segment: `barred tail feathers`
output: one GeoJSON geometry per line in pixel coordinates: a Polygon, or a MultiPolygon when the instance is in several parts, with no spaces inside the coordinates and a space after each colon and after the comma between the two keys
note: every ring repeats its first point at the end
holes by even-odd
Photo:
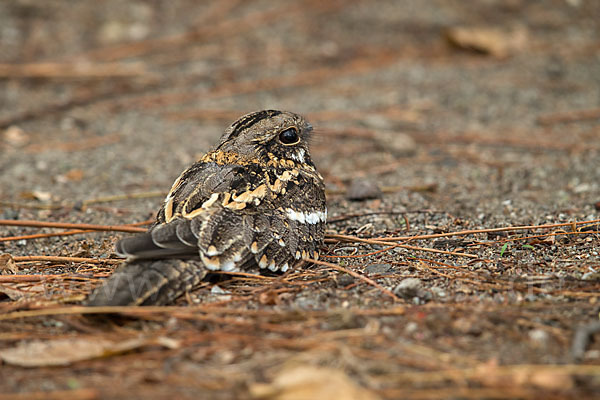
{"type": "Polygon", "coordinates": [[[188,260],[166,259],[162,260],[142,260],[124,263],[103,285],[95,289],[85,302],[86,306],[114,306],[137,305],[163,305],[168,304],[198,284],[206,275],[206,269],[200,261],[188,260]]]}

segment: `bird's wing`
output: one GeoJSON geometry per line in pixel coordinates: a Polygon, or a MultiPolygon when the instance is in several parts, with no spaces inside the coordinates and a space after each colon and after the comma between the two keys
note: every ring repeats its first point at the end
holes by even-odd
{"type": "Polygon", "coordinates": [[[283,222],[285,216],[283,211],[274,209],[272,194],[266,181],[264,170],[256,164],[240,165],[217,165],[213,163],[197,163],[184,172],[175,182],[159,214],[157,223],[146,233],[123,239],[116,244],[116,252],[120,255],[132,258],[165,258],[200,257],[207,268],[214,270],[233,270],[238,269],[248,262],[256,262],[268,267],[267,260],[262,258],[264,249],[273,241],[286,234],[289,229],[283,222]],[[273,225],[278,226],[276,235],[273,225]]]}

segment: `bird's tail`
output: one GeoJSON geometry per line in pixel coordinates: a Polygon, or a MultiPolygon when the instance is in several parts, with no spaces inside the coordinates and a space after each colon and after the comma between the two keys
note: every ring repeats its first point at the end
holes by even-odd
{"type": "Polygon", "coordinates": [[[124,263],[116,271],[104,284],[94,290],[86,300],[84,304],[88,306],[114,306],[137,305],[164,305],[170,303],[178,297],[196,286],[206,275],[206,269],[200,261],[190,260],[164,259],[162,260],[142,260],[124,263]]]}

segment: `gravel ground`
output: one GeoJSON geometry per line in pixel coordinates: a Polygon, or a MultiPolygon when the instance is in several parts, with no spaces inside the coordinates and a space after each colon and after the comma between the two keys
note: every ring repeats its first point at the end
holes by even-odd
{"type": "MultiPolygon", "coordinates": [[[[319,376],[329,376],[346,398],[582,398],[600,391],[600,344],[591,342],[574,358],[571,347],[577,327],[598,321],[600,278],[598,225],[576,223],[600,218],[600,3],[593,1],[415,1],[251,1],[193,2],[47,1],[42,3],[20,0],[0,5],[0,219],[119,225],[150,220],[177,174],[213,145],[228,124],[246,112],[267,108],[285,109],[306,115],[317,129],[311,153],[326,180],[330,220],[324,260],[374,280],[378,287],[341,270],[315,264],[282,277],[217,277],[178,302],[175,311],[154,310],[103,324],[72,313],[0,320],[0,400],[17,394],[71,398],[161,398],[175,394],[183,398],[293,398],[284,373],[292,364],[320,372],[301,385],[319,389],[319,376]],[[129,348],[69,362],[67,366],[23,368],[2,353],[37,341],[82,340],[90,343],[99,340],[142,340],[129,348]],[[553,225],[548,227],[443,236],[401,242],[414,248],[335,239],[335,234],[374,239],[522,226],[553,225]]],[[[10,281],[13,271],[5,269],[0,281],[1,314],[75,304],[114,269],[113,244],[127,233],[107,232],[0,242],[0,253],[21,256],[66,256],[92,258],[101,262],[16,262],[16,275],[64,275],[39,282],[10,281]]],[[[52,229],[0,225],[0,237],[56,232],[52,229]]],[[[304,392],[296,398],[318,398],[317,392],[304,392]]]]}

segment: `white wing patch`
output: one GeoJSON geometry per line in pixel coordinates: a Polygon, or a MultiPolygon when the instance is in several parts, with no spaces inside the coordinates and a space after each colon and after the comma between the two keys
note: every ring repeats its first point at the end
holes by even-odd
{"type": "Polygon", "coordinates": [[[316,224],[320,222],[326,222],[327,216],[327,208],[323,211],[299,212],[289,208],[286,210],[288,218],[303,224],[305,223],[310,224],[316,224]]]}

